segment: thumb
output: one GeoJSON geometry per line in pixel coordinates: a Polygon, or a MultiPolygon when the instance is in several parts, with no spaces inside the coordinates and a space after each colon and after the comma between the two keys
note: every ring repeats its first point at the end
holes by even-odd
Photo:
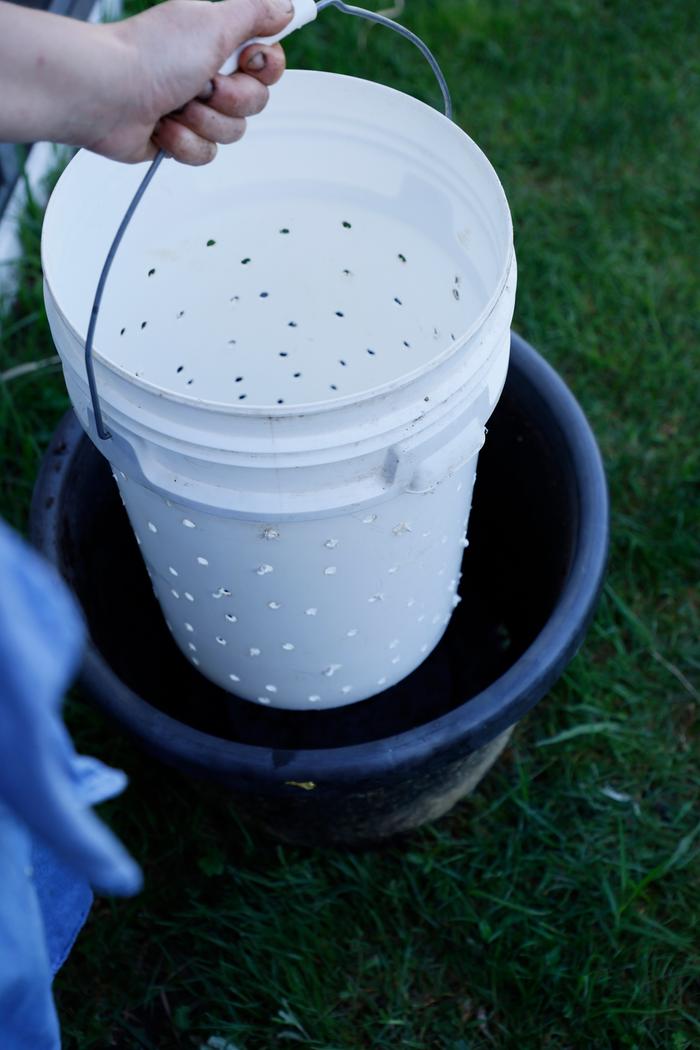
{"type": "Polygon", "coordinates": [[[213,6],[219,18],[222,29],[222,43],[225,47],[227,55],[231,53],[241,44],[254,37],[263,36],[271,36],[282,31],[292,18],[294,11],[293,0],[221,0],[213,6]]]}

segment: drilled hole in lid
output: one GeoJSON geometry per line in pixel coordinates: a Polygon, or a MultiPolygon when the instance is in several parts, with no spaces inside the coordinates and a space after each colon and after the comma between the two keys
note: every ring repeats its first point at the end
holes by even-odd
{"type": "Polygon", "coordinates": [[[368,348],[366,352],[367,352],[367,354],[371,356],[375,356],[376,355],[376,351],[373,350],[368,348]]]}
{"type": "Polygon", "coordinates": [[[343,269],[342,273],[346,276],[350,276],[352,275],[351,270],[347,269],[343,269]]]}
{"type": "Polygon", "coordinates": [[[193,383],[193,379],[191,378],[186,381],[186,385],[192,385],[193,383]]]}
{"type": "Polygon", "coordinates": [[[181,365],[177,367],[176,371],[178,374],[182,372],[184,370],[184,366],[182,365],[181,365]]]}
{"type": "Polygon", "coordinates": [[[240,297],[237,295],[233,295],[235,296],[230,297],[230,302],[236,302],[240,300],[240,297]]]}
{"type": "Polygon", "coordinates": [[[452,290],[453,298],[454,296],[455,300],[460,300],[460,293],[458,288],[456,287],[455,286],[452,290]]]}
{"type": "Polygon", "coordinates": [[[288,352],[282,351],[278,353],[280,357],[286,357],[288,356],[288,352]]]}
{"type": "Polygon", "coordinates": [[[236,339],[229,339],[228,341],[228,345],[236,345],[236,339]]]}
{"type": "Polygon", "coordinates": [[[345,360],[341,359],[339,359],[339,364],[344,367],[348,364],[347,363],[345,360]]]}
{"type": "Polygon", "coordinates": [[[217,242],[215,240],[211,238],[207,240],[206,245],[208,247],[214,246],[217,242]]]}
{"type": "Polygon", "coordinates": [[[399,305],[403,305],[402,302],[402,301],[398,296],[394,297],[394,302],[399,305]]]}
{"type": "Polygon", "coordinates": [[[277,400],[277,404],[284,404],[284,400],[280,398],[278,399],[277,400]]]}
{"type": "Polygon", "coordinates": [[[250,257],[246,257],[241,260],[241,264],[243,265],[247,265],[251,262],[251,258],[250,257]]]}
{"type": "Polygon", "coordinates": [[[331,390],[336,391],[337,391],[338,388],[336,384],[331,384],[330,387],[331,390]]]}
{"type": "Polygon", "coordinates": [[[246,399],[247,395],[245,394],[241,394],[238,399],[241,400],[242,400],[246,399]]]}
{"type": "Polygon", "coordinates": [[[335,312],[337,317],[344,317],[344,313],[341,311],[338,310],[335,312]]]}
{"type": "Polygon", "coordinates": [[[406,256],[402,253],[398,253],[398,258],[402,263],[406,263],[407,261],[406,256]]]}
{"type": "Polygon", "coordinates": [[[244,377],[242,376],[238,376],[235,378],[235,382],[238,383],[242,381],[244,377]]]}
{"type": "Polygon", "coordinates": [[[410,344],[411,345],[408,341],[404,340],[403,342],[403,346],[406,348],[410,348],[410,344]]]}
{"type": "Polygon", "coordinates": [[[153,276],[156,272],[155,268],[151,268],[148,272],[148,277],[149,277],[153,276]]]}
{"type": "Polygon", "coordinates": [[[302,375],[302,373],[300,372],[296,372],[292,374],[294,378],[300,378],[302,375]]]}
{"type": "Polygon", "coordinates": [[[147,321],[143,321],[140,326],[143,331],[147,325],[147,321]]]}
{"type": "Polygon", "coordinates": [[[120,332],[121,337],[122,336],[125,334],[126,328],[122,328],[120,332]]]}
{"type": "Polygon", "coordinates": [[[289,321],[291,322],[288,322],[288,326],[293,328],[297,327],[297,322],[293,321],[289,321]]]}
{"type": "Polygon", "coordinates": [[[185,312],[186,311],[182,310],[178,312],[176,316],[177,319],[181,319],[184,316],[185,312]]]}
{"type": "Polygon", "coordinates": [[[260,293],[259,297],[261,298],[265,298],[269,297],[269,293],[266,291],[264,291],[260,293]]]}
{"type": "Polygon", "coordinates": [[[280,229],[280,234],[286,235],[290,233],[290,229],[285,227],[280,229]]]}
{"type": "Polygon", "coordinates": [[[342,222],[342,226],[347,229],[351,229],[351,224],[349,221],[345,220],[342,222]]]}

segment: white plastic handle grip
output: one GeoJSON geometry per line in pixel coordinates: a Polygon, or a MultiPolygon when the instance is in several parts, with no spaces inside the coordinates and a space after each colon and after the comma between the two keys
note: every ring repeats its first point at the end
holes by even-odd
{"type": "Polygon", "coordinates": [[[315,0],[295,0],[294,7],[294,14],[291,20],[281,32],[275,35],[267,37],[258,37],[248,40],[239,47],[224,64],[219,72],[224,75],[232,74],[237,70],[239,58],[244,49],[255,43],[265,45],[270,45],[278,42],[295,30],[313,21],[317,15],[317,9],[315,0]]]}

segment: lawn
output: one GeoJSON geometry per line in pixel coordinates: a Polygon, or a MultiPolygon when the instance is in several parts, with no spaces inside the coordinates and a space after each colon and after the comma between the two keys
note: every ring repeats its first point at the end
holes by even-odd
{"type": "MultiPolygon", "coordinates": [[[[513,213],[520,274],[515,327],[559,369],[581,402],[598,436],[608,471],[613,513],[609,582],[586,644],[558,685],[518,727],[507,750],[476,794],[443,819],[400,844],[364,854],[280,847],[243,824],[226,796],[151,763],[86,703],[72,697],[66,715],[79,746],[128,771],[132,786],[102,812],[144,866],[147,888],[133,901],[100,900],[55,986],[67,1050],[116,1048],[264,1050],[292,1041],[316,1050],[404,1047],[422,1050],[687,1048],[700,1045],[700,764],[698,752],[698,416],[699,412],[698,186],[700,6],[672,0],[407,0],[403,21],[434,47],[453,90],[457,120],[485,150],[503,180],[513,213]]],[[[39,458],[67,402],[58,368],[52,367],[6,380],[6,370],[53,354],[42,306],[37,244],[42,215],[33,208],[25,224],[20,294],[0,332],[0,511],[23,529],[39,458]]],[[[329,12],[288,43],[290,65],[322,67],[380,80],[434,102],[438,94],[417,52],[392,36],[329,12]]]]}

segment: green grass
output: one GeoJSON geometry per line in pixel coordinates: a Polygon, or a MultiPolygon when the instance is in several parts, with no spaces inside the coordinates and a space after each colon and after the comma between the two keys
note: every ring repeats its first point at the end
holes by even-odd
{"type": "MultiPolygon", "coordinates": [[[[513,211],[520,271],[516,327],[557,366],[584,406],[606,457],[613,507],[612,550],[607,588],[586,645],[557,686],[520,726],[506,752],[475,796],[404,844],[363,855],[279,847],[242,824],[225,796],[153,765],[95,712],[72,700],[68,719],[80,746],[128,770],[132,786],[103,812],[145,867],[147,889],[132,902],[99,901],[56,985],[67,1050],[199,1047],[215,1036],[211,1046],[264,1050],[293,1041],[317,1050],[408,1047],[445,1050],[700,1047],[700,766],[698,760],[698,408],[698,184],[700,8],[667,0],[408,0],[404,20],[435,48],[454,92],[457,118],[486,151],[502,177],[513,211]]],[[[50,370],[0,384],[1,512],[23,528],[38,459],[66,402],[59,374],[50,370]]],[[[291,64],[318,65],[379,80],[436,101],[431,77],[409,45],[330,13],[288,43],[291,64]]],[[[52,353],[41,304],[37,244],[40,214],[27,220],[20,299],[5,322],[0,343],[0,370],[52,353]]]]}

